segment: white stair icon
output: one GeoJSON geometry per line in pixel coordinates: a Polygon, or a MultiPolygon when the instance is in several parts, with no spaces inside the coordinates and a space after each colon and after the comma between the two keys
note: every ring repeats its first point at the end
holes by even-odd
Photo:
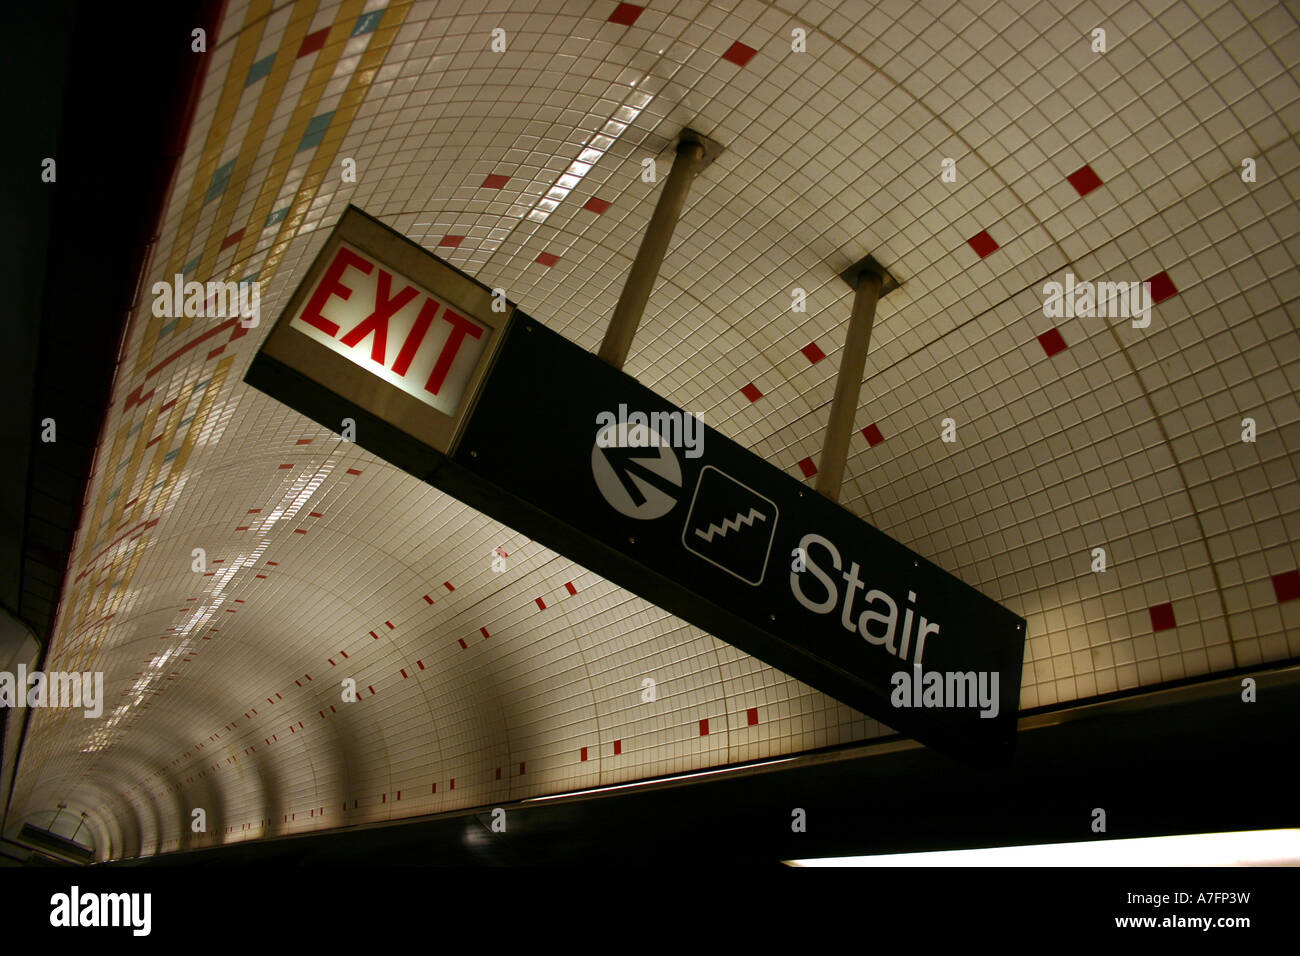
{"type": "Polygon", "coordinates": [[[707,532],[694,528],[694,533],[710,544],[715,535],[722,537],[732,530],[738,530],[742,525],[752,525],[755,519],[766,521],[766,516],[756,508],[751,508],[749,515],[739,514],[733,519],[724,519],[721,526],[710,523],[707,532]]]}

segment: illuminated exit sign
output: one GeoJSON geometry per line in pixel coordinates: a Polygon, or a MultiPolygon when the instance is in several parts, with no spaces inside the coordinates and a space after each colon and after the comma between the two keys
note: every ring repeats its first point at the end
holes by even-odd
{"type": "MultiPolygon", "coordinates": [[[[271,332],[255,365],[284,375],[295,373],[444,454],[451,450],[514,307],[500,299],[494,312],[492,292],[354,207],[347,209],[271,332]]],[[[342,415],[323,423],[338,433],[343,430],[342,415]]]]}

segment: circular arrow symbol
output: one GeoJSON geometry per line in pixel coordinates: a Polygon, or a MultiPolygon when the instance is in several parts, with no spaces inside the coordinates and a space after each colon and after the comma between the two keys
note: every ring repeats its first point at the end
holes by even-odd
{"type": "Polygon", "coordinates": [[[682,478],[680,463],[669,444],[658,431],[646,425],[620,423],[605,426],[597,435],[592,454],[592,469],[596,484],[605,500],[619,512],[633,518],[647,520],[661,517],[672,509],[680,497],[682,478]]]}

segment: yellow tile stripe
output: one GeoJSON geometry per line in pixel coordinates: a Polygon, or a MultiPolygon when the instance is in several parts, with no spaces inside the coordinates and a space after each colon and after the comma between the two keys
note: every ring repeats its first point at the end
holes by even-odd
{"type": "MultiPolygon", "coordinates": [[[[104,616],[113,600],[128,589],[145,551],[143,547],[137,546],[119,557],[95,577],[104,581],[103,585],[91,585],[81,610],[80,618],[82,622],[104,616]],[[121,568],[122,587],[116,590],[111,586],[121,568]]],[[[161,493],[163,499],[172,492],[211,414],[236,356],[227,355],[219,362],[190,423],[161,493]]],[[[168,422],[165,440],[158,442],[158,451],[146,479],[150,488],[176,433],[178,416],[183,413],[184,403],[178,401],[168,422]]],[[[93,629],[94,637],[86,639],[77,651],[76,660],[88,662],[94,660],[110,628],[107,624],[93,629]]],[[[60,644],[63,636],[79,633],[76,625],[62,629],[60,644]]]]}
{"type": "MultiPolygon", "coordinates": [[[[387,8],[344,92],[295,196],[290,211],[280,223],[274,244],[259,273],[259,283],[265,285],[274,275],[307,212],[315,200],[327,170],[335,164],[335,155],[410,9],[411,0],[404,0],[387,8]]],[[[314,114],[328,77],[326,73],[310,104],[302,103],[292,118],[289,130],[283,138],[254,211],[253,222],[264,222],[280,190],[309,121],[314,114]]],[[[332,60],[337,61],[364,6],[360,0],[345,4],[321,55],[333,47],[332,60]]],[[[235,260],[250,254],[260,232],[253,234],[246,233],[235,260]]],[[[318,82],[314,73],[311,82],[318,82]]]]}
{"type": "MultiPolygon", "coordinates": [[[[265,26],[266,18],[272,7],[272,0],[253,0],[245,22],[252,24],[240,33],[197,170],[192,181],[167,272],[168,277],[179,271],[204,204],[205,197],[226,142],[235,113],[242,98],[245,81],[256,56],[265,26]]],[[[142,374],[150,364],[160,328],[169,319],[154,316],[150,312],[133,370],[136,375],[142,374]]]]}
{"type": "MultiPolygon", "coordinates": [[[[250,123],[243,133],[243,140],[230,181],[222,195],[216,217],[208,232],[197,270],[199,276],[213,276],[225,237],[230,233],[234,216],[240,206],[253,166],[264,143],[267,129],[281,102],[282,94],[297,60],[297,55],[318,8],[313,1],[295,7],[250,123]]],[[[292,119],[281,139],[279,154],[292,139],[294,147],[301,141],[302,131],[295,132],[295,122],[302,111],[309,111],[302,127],[309,121],[326,83],[336,67],[343,45],[330,45],[329,38],[341,32],[350,32],[359,13],[348,20],[350,6],[363,7],[364,3],[345,3],[330,28],[325,47],[318,53],[292,119]]],[[[231,281],[237,281],[246,270],[243,266],[261,230],[257,227],[273,211],[268,207],[281,187],[288,167],[279,168],[273,163],[263,180],[262,197],[272,187],[267,208],[263,209],[260,197],[245,228],[245,235],[237,247],[229,269],[231,281]]],[[[181,265],[188,246],[180,246],[173,254],[173,261],[181,265]]],[[[176,332],[184,332],[192,323],[191,317],[181,317],[176,332]]]]}
{"type": "MultiPolygon", "coordinates": [[[[259,285],[271,280],[335,161],[336,154],[414,1],[402,0],[387,8],[344,92],[294,198],[290,212],[279,225],[276,241],[259,275],[259,285]]],[[[217,218],[206,241],[198,273],[212,266],[234,215],[262,141],[317,7],[306,3],[289,24],[240,151],[231,180],[223,194],[217,218]]],[[[258,22],[242,31],[196,176],[191,186],[168,275],[180,270],[238,104],[263,31],[271,0],[256,0],[248,18],[258,22]]],[[[344,0],[269,168],[249,223],[265,222],[282,187],[297,149],[364,6],[364,0],[344,0]]],[[[126,552],[95,577],[106,584],[88,583],[69,634],[96,614],[102,616],[116,589],[111,587],[119,563],[125,563],[123,586],[130,582],[143,551],[138,548],[126,552]]],[[[196,439],[231,366],[233,355],[219,362],[167,478],[161,497],[165,498],[182,473],[196,439]]],[[[147,409],[108,525],[118,528],[149,441],[157,427],[158,412],[147,409]]],[[[150,493],[187,403],[177,402],[168,418],[165,433],[147,473],[140,497],[150,493]]],[[[227,280],[235,280],[260,239],[261,229],[249,228],[236,250],[227,280]]],[[[162,320],[151,316],[134,369],[141,374],[151,357],[162,320]]],[[[112,480],[104,481],[90,527],[99,528],[112,480]]],[[[109,461],[116,462],[125,449],[129,422],[120,424],[109,461]]],[[[139,518],[144,505],[137,501],[132,516],[139,518]]]]}

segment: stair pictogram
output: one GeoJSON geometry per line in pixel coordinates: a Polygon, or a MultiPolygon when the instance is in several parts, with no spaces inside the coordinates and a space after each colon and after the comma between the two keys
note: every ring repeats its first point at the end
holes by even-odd
{"type": "Polygon", "coordinates": [[[688,551],[750,585],[759,586],[763,581],[775,532],[778,510],[774,502],[712,465],[702,468],[683,532],[682,541],[688,551]]]}
{"type": "Polygon", "coordinates": [[[707,532],[696,528],[694,533],[707,542],[711,542],[715,534],[724,535],[730,530],[738,530],[743,525],[752,525],[755,520],[766,520],[766,516],[756,508],[751,508],[748,515],[738,515],[736,520],[724,520],[721,527],[710,524],[707,532]]]}

